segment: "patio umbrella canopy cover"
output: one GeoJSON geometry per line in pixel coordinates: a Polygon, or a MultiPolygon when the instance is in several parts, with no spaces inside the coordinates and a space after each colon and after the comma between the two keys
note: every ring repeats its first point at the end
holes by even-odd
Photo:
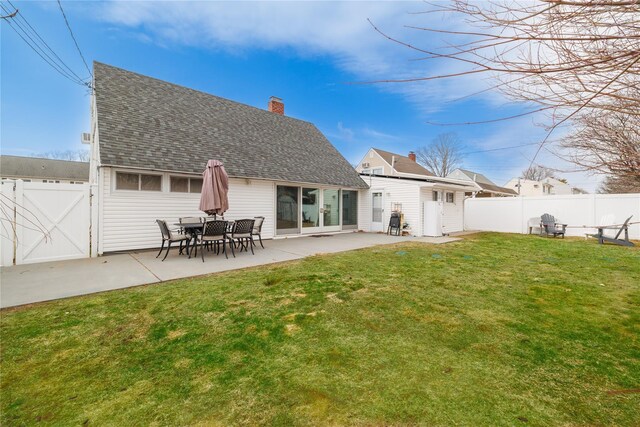
{"type": "Polygon", "coordinates": [[[209,215],[222,215],[229,209],[228,198],[228,176],[225,170],[223,163],[217,160],[209,160],[203,174],[203,182],[199,209],[209,215]]]}

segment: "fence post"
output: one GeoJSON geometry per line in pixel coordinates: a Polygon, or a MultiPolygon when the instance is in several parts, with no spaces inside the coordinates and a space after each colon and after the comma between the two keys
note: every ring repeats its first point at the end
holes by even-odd
{"type": "Polygon", "coordinates": [[[520,200],[520,211],[521,225],[521,229],[520,233],[523,234],[527,234],[527,221],[528,221],[524,216],[524,197],[522,196],[517,196],[520,200]]]}
{"type": "Polygon", "coordinates": [[[22,242],[24,235],[24,181],[20,179],[15,181],[14,192],[14,225],[15,229],[14,238],[14,251],[13,264],[15,265],[22,264],[23,258],[23,249],[22,242]]]}

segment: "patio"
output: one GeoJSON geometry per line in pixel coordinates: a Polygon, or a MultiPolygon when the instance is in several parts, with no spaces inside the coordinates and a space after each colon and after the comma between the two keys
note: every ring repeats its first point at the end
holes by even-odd
{"type": "Polygon", "coordinates": [[[8,307],[142,285],[180,278],[220,272],[298,259],[318,254],[340,252],[380,245],[408,242],[421,242],[435,244],[452,242],[461,239],[453,237],[401,237],[372,233],[343,233],[316,237],[300,237],[265,241],[265,249],[257,247],[254,255],[246,252],[239,253],[235,258],[226,259],[222,254],[216,255],[212,252],[206,252],[204,264],[199,257],[189,259],[185,256],[179,256],[177,249],[172,251],[163,263],[160,258],[156,258],[157,250],[151,250],[109,255],[97,258],[53,262],[6,267],[1,268],[0,301],[0,308],[8,307]]]}

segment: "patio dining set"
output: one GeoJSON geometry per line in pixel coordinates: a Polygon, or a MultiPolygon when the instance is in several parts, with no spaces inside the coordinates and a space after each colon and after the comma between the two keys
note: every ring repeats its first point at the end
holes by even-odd
{"type": "Polygon", "coordinates": [[[231,250],[232,256],[235,257],[236,250],[254,253],[255,242],[253,237],[257,237],[262,248],[264,248],[261,236],[262,227],[265,218],[260,216],[249,219],[227,220],[223,217],[214,215],[213,217],[188,217],[180,218],[178,222],[173,224],[176,228],[170,228],[165,220],[157,219],[156,221],[160,229],[162,237],[162,245],[156,258],[160,257],[167,243],[166,252],[162,260],[166,259],[173,243],[179,243],[179,255],[187,254],[188,258],[196,257],[199,248],[203,263],[205,251],[211,251],[219,255],[221,251],[228,260],[227,246],[231,250]]]}

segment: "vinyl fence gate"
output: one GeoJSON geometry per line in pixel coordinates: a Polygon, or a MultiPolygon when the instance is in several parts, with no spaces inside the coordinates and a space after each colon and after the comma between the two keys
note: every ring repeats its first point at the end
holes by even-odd
{"type": "Polygon", "coordinates": [[[25,182],[21,180],[2,180],[0,199],[0,241],[0,261],[3,266],[83,258],[91,256],[91,197],[92,193],[90,184],[70,184],[25,182]]]}

